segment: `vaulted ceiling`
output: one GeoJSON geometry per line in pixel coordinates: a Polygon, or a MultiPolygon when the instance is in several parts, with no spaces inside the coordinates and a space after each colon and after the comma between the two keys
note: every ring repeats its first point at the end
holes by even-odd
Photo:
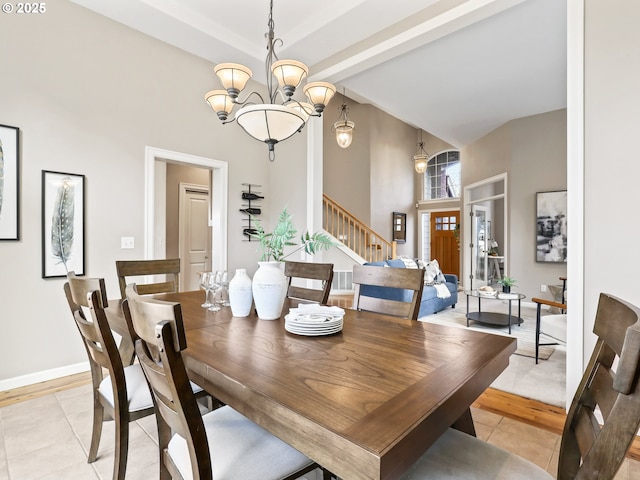
{"type": "MultiPolygon", "coordinates": [[[[275,35],[284,41],[277,49],[278,58],[294,58],[310,66],[310,79],[331,81],[355,101],[371,104],[407,123],[423,129],[458,147],[469,144],[510,120],[566,107],[566,0],[341,0],[313,2],[308,0],[274,0],[275,35]]],[[[214,63],[229,62],[245,64],[253,70],[255,81],[263,82],[269,0],[71,0],[76,3],[214,63]]],[[[220,87],[212,71],[211,89],[220,87]]],[[[338,105],[331,103],[327,112],[337,112],[338,105]]]]}

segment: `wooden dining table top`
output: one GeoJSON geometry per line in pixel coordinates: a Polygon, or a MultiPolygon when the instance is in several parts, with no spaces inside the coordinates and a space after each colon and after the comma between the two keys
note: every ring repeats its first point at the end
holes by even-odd
{"type": "MultiPolygon", "coordinates": [[[[469,413],[469,407],[508,365],[510,355],[517,349],[514,338],[454,327],[346,309],[342,332],[326,336],[300,336],[285,331],[283,318],[271,321],[259,319],[253,314],[245,318],[233,317],[228,306],[217,313],[200,307],[205,295],[198,291],[154,296],[159,299],[181,303],[188,347],[183,353],[190,377],[212,395],[240,412],[343,479],[395,479],[400,477],[448,427],[469,413]]],[[[112,301],[108,310],[116,331],[123,330],[119,302],[112,301]]],[[[286,299],[282,316],[299,303],[286,299]]]]}

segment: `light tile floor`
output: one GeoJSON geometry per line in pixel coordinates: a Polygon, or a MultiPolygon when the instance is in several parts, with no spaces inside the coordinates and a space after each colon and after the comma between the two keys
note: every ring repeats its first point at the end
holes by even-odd
{"type": "MultiPolygon", "coordinates": [[[[92,464],[86,462],[91,432],[91,397],[90,384],[0,408],[0,480],[106,480],[111,478],[113,462],[113,421],[105,424],[97,461],[92,464]]],[[[478,437],[525,457],[551,472],[556,472],[560,436],[483,410],[473,409],[478,437]]],[[[131,423],[127,480],[151,480],[158,478],[157,441],[155,419],[151,416],[131,423]]],[[[640,462],[626,460],[615,480],[640,479],[640,462]]]]}

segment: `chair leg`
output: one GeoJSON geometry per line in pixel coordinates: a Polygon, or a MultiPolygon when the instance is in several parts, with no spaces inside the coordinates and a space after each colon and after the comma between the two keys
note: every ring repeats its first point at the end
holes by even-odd
{"type": "Polygon", "coordinates": [[[536,329],[535,352],[535,363],[538,364],[539,354],[540,339],[541,315],[541,304],[539,303],[537,304],[536,325],[536,329]]]}
{"type": "Polygon", "coordinates": [[[124,480],[125,477],[128,453],[129,433],[129,422],[128,413],[122,412],[118,409],[114,416],[115,424],[115,443],[113,480],[124,480]]]}
{"type": "Polygon", "coordinates": [[[90,447],[88,457],[88,463],[93,463],[97,459],[97,455],[102,431],[104,412],[104,408],[95,394],[94,396],[93,417],[92,434],[90,447]]]}

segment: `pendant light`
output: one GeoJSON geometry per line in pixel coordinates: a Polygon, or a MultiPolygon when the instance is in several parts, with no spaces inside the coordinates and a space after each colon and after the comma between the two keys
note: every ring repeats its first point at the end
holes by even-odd
{"type": "Polygon", "coordinates": [[[424,149],[424,143],[422,139],[422,128],[420,131],[420,140],[417,151],[413,158],[415,170],[418,174],[422,174],[426,171],[428,164],[429,156],[428,152],[424,149]]]}
{"type": "Polygon", "coordinates": [[[355,126],[355,122],[348,120],[348,112],[349,110],[346,104],[345,99],[344,86],[343,89],[343,102],[339,110],[338,120],[334,124],[332,129],[336,135],[336,141],[341,148],[347,148],[351,145],[353,137],[353,131],[355,126]]]}

